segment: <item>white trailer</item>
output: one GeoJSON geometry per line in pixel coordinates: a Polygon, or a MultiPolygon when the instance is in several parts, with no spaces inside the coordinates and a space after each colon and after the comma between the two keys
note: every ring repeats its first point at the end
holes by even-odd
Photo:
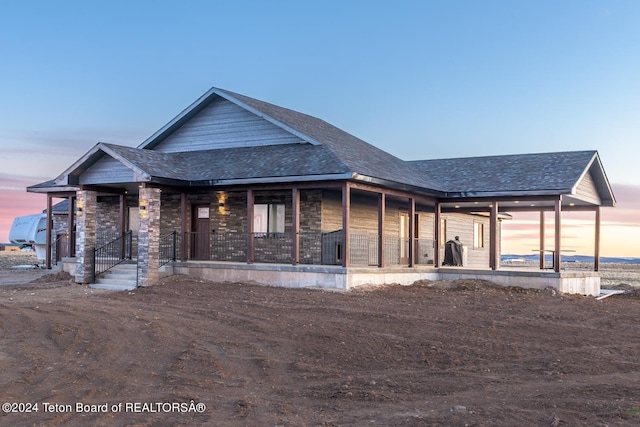
{"type": "Polygon", "coordinates": [[[9,239],[11,243],[34,247],[38,260],[44,261],[46,257],[46,239],[47,233],[46,214],[36,214],[18,217],[14,219],[9,235],[9,239]]]}

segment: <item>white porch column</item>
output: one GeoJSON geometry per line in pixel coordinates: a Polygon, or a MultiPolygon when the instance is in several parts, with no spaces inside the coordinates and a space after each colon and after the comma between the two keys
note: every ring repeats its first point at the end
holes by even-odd
{"type": "Polygon", "coordinates": [[[76,198],[76,243],[77,247],[76,254],[76,267],[75,280],[77,283],[88,284],[93,280],[93,251],[96,246],[97,206],[97,193],[94,191],[78,190],[76,198]]]}
{"type": "Polygon", "coordinates": [[[161,190],[157,188],[148,188],[144,187],[139,189],[139,210],[140,224],[138,234],[138,286],[150,286],[159,283],[160,229],[161,190]]]}

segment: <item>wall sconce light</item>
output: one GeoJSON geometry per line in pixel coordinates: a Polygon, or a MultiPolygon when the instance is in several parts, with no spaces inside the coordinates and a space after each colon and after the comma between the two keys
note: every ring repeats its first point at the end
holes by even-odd
{"type": "Polygon", "coordinates": [[[225,203],[223,202],[219,202],[218,206],[220,207],[224,207],[225,205],[225,203]]]}
{"type": "Polygon", "coordinates": [[[82,216],[83,210],[83,202],[78,200],[76,203],[76,215],[78,216],[82,216]]]}
{"type": "Polygon", "coordinates": [[[139,202],[139,209],[140,215],[146,215],[147,211],[147,200],[145,199],[140,199],[139,202]]]}

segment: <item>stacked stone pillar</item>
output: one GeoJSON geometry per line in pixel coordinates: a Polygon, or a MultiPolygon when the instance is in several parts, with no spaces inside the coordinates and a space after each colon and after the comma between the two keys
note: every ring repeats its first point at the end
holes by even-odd
{"type": "Polygon", "coordinates": [[[97,194],[95,191],[78,190],[76,197],[76,243],[77,247],[76,254],[76,266],[75,281],[78,283],[87,284],[91,282],[93,278],[93,253],[96,243],[97,194]]]}
{"type": "Polygon", "coordinates": [[[161,190],[156,188],[139,188],[139,208],[140,224],[138,234],[138,286],[150,286],[158,283],[159,279],[160,233],[160,222],[161,190]]]}

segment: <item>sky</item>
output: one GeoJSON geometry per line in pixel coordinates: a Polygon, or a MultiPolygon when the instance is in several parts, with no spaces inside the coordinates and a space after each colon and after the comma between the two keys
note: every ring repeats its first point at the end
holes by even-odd
{"type": "MultiPolygon", "coordinates": [[[[0,1],[0,240],[6,242],[13,217],[38,212],[46,207],[46,196],[27,193],[24,187],[55,178],[98,142],[137,146],[211,87],[223,88],[319,117],[404,160],[578,150],[598,150],[618,202],[616,208],[602,209],[602,256],[640,256],[640,27],[640,2],[595,0],[341,1],[188,1],[43,1],[23,0],[19,2],[0,1]]],[[[525,253],[537,246],[537,216],[518,215],[503,227],[505,238],[503,253],[525,253]]],[[[564,220],[562,243],[584,254],[593,254],[593,216],[564,220]]]]}

